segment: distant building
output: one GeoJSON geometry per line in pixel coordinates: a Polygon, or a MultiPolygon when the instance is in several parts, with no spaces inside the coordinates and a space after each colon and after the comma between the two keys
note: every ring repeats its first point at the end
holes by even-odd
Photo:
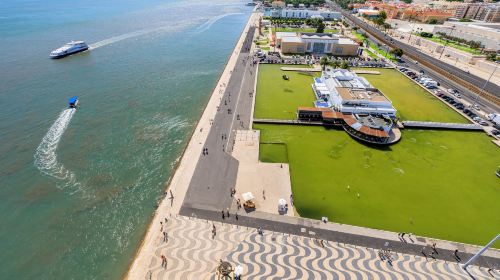
{"type": "Polygon", "coordinates": [[[305,33],[283,32],[276,32],[275,39],[275,45],[280,48],[282,53],[287,54],[302,54],[306,53],[325,54],[331,54],[337,56],[355,56],[359,54],[359,44],[348,38],[336,34],[326,33],[305,33]]]}
{"type": "Polygon", "coordinates": [[[286,3],[283,1],[273,1],[271,4],[272,7],[275,8],[284,8],[286,7],[286,3]]]}
{"type": "Polygon", "coordinates": [[[264,11],[264,15],[275,18],[293,18],[304,19],[321,16],[320,17],[326,20],[341,20],[341,13],[333,11],[326,9],[308,9],[304,7],[300,8],[292,8],[289,7],[285,8],[269,9],[264,11]]]}
{"type": "Polygon", "coordinates": [[[379,10],[369,9],[358,9],[358,13],[360,16],[373,17],[379,17],[377,16],[381,13],[380,12],[379,10]]]}
{"type": "Polygon", "coordinates": [[[434,20],[438,22],[438,23],[442,23],[453,16],[453,14],[449,12],[436,10],[432,9],[424,10],[419,10],[409,9],[402,12],[400,18],[403,20],[413,20],[421,22],[428,22],[432,20],[434,20]]]}
{"type": "Polygon", "coordinates": [[[446,22],[441,26],[436,26],[434,29],[434,33],[441,32],[456,37],[468,40],[478,41],[487,49],[491,49],[496,51],[500,50],[500,23],[463,22],[446,22]]]}
{"type": "Polygon", "coordinates": [[[494,4],[486,3],[465,3],[458,6],[455,13],[454,17],[458,19],[463,19],[463,18],[482,21],[489,22],[500,22],[500,6],[498,3],[494,4]]]}

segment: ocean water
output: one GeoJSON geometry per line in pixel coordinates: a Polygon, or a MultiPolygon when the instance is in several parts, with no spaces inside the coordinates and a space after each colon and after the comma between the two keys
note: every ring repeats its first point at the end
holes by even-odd
{"type": "Polygon", "coordinates": [[[190,1],[168,0],[75,0],[0,0],[0,279],[118,279],[122,277],[133,257],[173,169],[252,10],[238,0],[196,0],[190,1]],[[58,60],[48,59],[48,52],[71,40],[85,40],[93,50],[58,60]],[[82,106],[77,110],[67,109],[67,99],[75,94],[79,97],[82,106]]]}

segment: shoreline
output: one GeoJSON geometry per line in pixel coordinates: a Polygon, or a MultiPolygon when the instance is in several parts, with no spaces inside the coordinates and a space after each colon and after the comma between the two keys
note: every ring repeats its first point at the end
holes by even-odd
{"type": "Polygon", "coordinates": [[[122,279],[134,279],[145,276],[149,273],[147,265],[150,258],[154,250],[148,250],[151,245],[155,248],[154,244],[159,238],[153,231],[161,229],[160,223],[164,218],[159,216],[163,214],[167,217],[172,217],[172,214],[177,215],[181,207],[193,173],[198,160],[193,160],[193,157],[199,158],[203,144],[208,136],[211,120],[215,118],[217,107],[220,102],[216,98],[223,92],[224,86],[228,83],[242,46],[245,36],[253,22],[255,21],[256,9],[254,9],[249,16],[247,21],[236,42],[231,54],[228,58],[216,84],[196,124],[191,133],[190,137],[177,161],[172,175],[165,184],[165,195],[159,203],[151,218],[139,245],[136,250],[133,257],[129,263],[127,271],[123,275],[122,279]],[[174,196],[176,203],[167,195],[167,191],[171,191],[174,196]],[[168,200],[171,200],[171,206],[168,206],[168,200]]]}

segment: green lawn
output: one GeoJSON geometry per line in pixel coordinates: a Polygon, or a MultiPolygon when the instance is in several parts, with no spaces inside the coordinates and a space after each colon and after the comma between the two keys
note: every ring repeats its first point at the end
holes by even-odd
{"type": "MultiPolygon", "coordinates": [[[[277,27],[279,28],[272,28],[273,32],[299,32],[310,33],[314,33],[316,32],[316,28],[283,28],[277,27]]],[[[338,30],[336,29],[326,29],[325,28],[324,33],[338,33],[338,30]]]]}
{"type": "MultiPolygon", "coordinates": [[[[400,232],[411,232],[418,235],[475,244],[484,244],[497,234],[500,221],[500,187],[499,180],[494,173],[500,163],[500,151],[484,133],[422,130],[404,130],[402,140],[397,144],[384,148],[372,148],[354,141],[342,130],[328,130],[322,127],[303,126],[259,125],[253,127],[261,131],[261,143],[285,143],[288,154],[295,205],[301,216],[317,219],[324,215],[334,222],[400,232]]],[[[261,161],[280,162],[284,148],[264,147],[261,156],[261,161]]],[[[495,247],[500,248],[498,241],[495,247]]]]}
{"type": "Polygon", "coordinates": [[[364,77],[374,86],[380,90],[392,101],[394,106],[398,111],[398,116],[403,120],[435,121],[440,122],[469,123],[469,121],[415,83],[396,70],[392,69],[376,69],[382,75],[359,74],[364,77]]]}
{"type": "MultiPolygon", "coordinates": [[[[387,59],[394,61],[396,61],[396,60],[391,54],[386,52],[386,50],[383,50],[377,46],[377,45],[370,41],[368,43],[370,48],[371,48],[381,55],[387,59]]],[[[358,40],[363,41],[367,38],[366,37],[359,33],[355,31],[350,32],[355,36],[358,40]]],[[[376,56],[372,58],[378,58],[378,56],[376,56]]]]}
{"type": "Polygon", "coordinates": [[[313,82],[313,75],[319,76],[320,72],[312,74],[293,71],[281,71],[280,68],[284,66],[293,67],[305,67],[302,65],[289,65],[267,64],[261,64],[259,67],[256,101],[254,116],[256,118],[285,119],[296,119],[296,115],[297,107],[302,106],[312,106],[315,99],[311,85],[313,82]],[[286,74],[290,79],[285,81],[281,76],[286,74]]]}
{"type": "Polygon", "coordinates": [[[363,51],[367,53],[369,57],[376,59],[379,58],[378,56],[368,49],[363,49],[365,50],[363,51]]]}
{"type": "Polygon", "coordinates": [[[476,55],[482,54],[480,53],[482,52],[478,49],[474,49],[467,46],[461,45],[457,43],[449,41],[447,44],[447,41],[442,39],[438,37],[434,37],[430,38],[426,37],[421,37],[427,39],[440,44],[444,46],[444,45],[463,51],[476,55]]]}
{"type": "MultiPolygon", "coordinates": [[[[261,64],[259,68],[256,101],[254,116],[256,118],[287,119],[295,119],[297,107],[302,106],[312,106],[315,99],[311,85],[313,82],[313,76],[320,76],[319,72],[312,74],[306,74],[293,71],[282,71],[279,69],[285,65],[269,64],[261,64]],[[283,74],[288,75],[290,79],[287,81],[282,79],[283,74]]],[[[468,123],[466,119],[412,81],[394,69],[375,69],[381,73],[380,75],[360,74],[376,87],[380,89],[393,103],[398,112],[398,116],[403,120],[411,120],[445,122],[468,123]]],[[[291,67],[302,67],[300,65],[291,67]]]]}
{"type": "Polygon", "coordinates": [[[288,163],[288,157],[287,148],[285,144],[281,143],[260,143],[259,148],[259,157],[260,161],[264,162],[279,163],[288,163]]]}

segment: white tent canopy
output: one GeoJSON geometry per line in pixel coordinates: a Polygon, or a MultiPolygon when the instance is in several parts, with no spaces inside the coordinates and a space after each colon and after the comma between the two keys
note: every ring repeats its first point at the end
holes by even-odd
{"type": "Polygon", "coordinates": [[[243,193],[242,196],[242,197],[244,201],[248,201],[253,199],[255,198],[251,192],[245,192],[247,193],[243,193]]]}
{"type": "Polygon", "coordinates": [[[281,198],[278,202],[279,206],[285,206],[287,204],[285,199],[281,198]]]}

